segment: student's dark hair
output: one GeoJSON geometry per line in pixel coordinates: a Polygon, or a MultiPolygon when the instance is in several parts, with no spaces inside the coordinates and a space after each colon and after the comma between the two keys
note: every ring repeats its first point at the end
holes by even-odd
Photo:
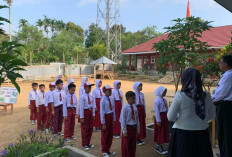
{"type": "Polygon", "coordinates": [[[232,68],[232,55],[224,55],[222,58],[225,63],[231,68],[232,68]]]}
{"type": "Polygon", "coordinates": [[[38,83],[32,83],[32,87],[37,86],[38,86],[38,83]]]}
{"type": "Polygon", "coordinates": [[[44,84],[40,84],[39,87],[45,87],[45,85],[44,84]]]}
{"type": "Polygon", "coordinates": [[[135,96],[135,93],[132,91],[128,91],[125,95],[125,96],[127,100],[131,97],[135,96]]]}
{"type": "Polygon", "coordinates": [[[70,90],[72,88],[76,88],[76,85],[72,83],[68,85],[68,90],[70,90]]]}
{"type": "Polygon", "coordinates": [[[59,79],[56,81],[56,85],[58,85],[62,83],[63,83],[63,81],[59,79]]]}

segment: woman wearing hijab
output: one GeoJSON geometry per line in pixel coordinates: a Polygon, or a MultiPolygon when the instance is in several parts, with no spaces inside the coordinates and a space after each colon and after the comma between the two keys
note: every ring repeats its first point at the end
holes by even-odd
{"type": "Polygon", "coordinates": [[[72,84],[74,84],[74,80],[73,79],[69,79],[67,87],[66,85],[64,89],[64,90],[66,94],[68,93],[68,85],[72,84]]]}
{"type": "Polygon", "coordinates": [[[181,79],[182,87],[181,91],[176,93],[175,97],[168,112],[168,120],[174,122],[171,140],[169,147],[168,157],[213,157],[213,154],[210,141],[208,127],[208,121],[215,119],[215,110],[211,98],[210,93],[203,91],[202,86],[201,75],[199,71],[193,68],[189,68],[184,70],[181,79]]]}
{"type": "Polygon", "coordinates": [[[140,91],[142,91],[142,86],[144,85],[140,82],[138,81],[134,83],[133,88],[135,92],[136,96],[135,104],[137,108],[138,112],[138,114],[140,125],[140,132],[138,136],[137,135],[137,140],[136,144],[139,146],[143,145],[146,143],[142,140],[145,138],[146,138],[146,121],[145,123],[146,117],[146,105],[144,97],[144,94],[140,91]]]}
{"type": "MultiPolygon", "coordinates": [[[[62,80],[62,75],[58,74],[56,77],[56,82],[58,80],[62,80]]],[[[65,83],[63,81],[63,86],[62,90],[66,89],[65,88],[65,83]]]]}

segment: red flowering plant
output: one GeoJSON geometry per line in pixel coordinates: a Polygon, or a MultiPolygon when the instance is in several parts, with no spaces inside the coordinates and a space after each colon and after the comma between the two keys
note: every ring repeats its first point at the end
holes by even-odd
{"type": "MultiPolygon", "coordinates": [[[[209,47],[206,42],[202,42],[200,39],[202,35],[202,32],[210,29],[210,22],[201,20],[199,17],[189,17],[191,18],[177,19],[173,20],[176,24],[173,26],[164,28],[168,31],[165,33],[169,33],[167,39],[166,39],[154,44],[154,48],[159,52],[158,71],[160,73],[165,74],[168,70],[172,72],[176,89],[177,92],[178,87],[181,77],[182,71],[187,67],[196,67],[197,61],[200,55],[207,53],[207,48],[209,47]]],[[[203,71],[203,65],[198,64],[200,71],[203,71]]]]}
{"type": "Polygon", "coordinates": [[[220,75],[219,62],[215,59],[217,55],[217,52],[213,52],[211,53],[201,54],[197,60],[196,65],[196,69],[198,69],[201,73],[202,74],[202,78],[203,86],[205,90],[210,91],[211,86],[217,81],[220,79],[220,75]]]}

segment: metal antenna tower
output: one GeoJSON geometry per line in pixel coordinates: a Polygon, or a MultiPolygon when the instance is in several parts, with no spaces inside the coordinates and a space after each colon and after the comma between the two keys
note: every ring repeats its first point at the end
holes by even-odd
{"type": "Polygon", "coordinates": [[[121,61],[121,32],[120,13],[120,0],[98,0],[97,9],[97,26],[101,27],[104,31],[103,33],[99,32],[97,34],[97,39],[99,40],[103,39],[105,42],[108,49],[109,58],[117,63],[120,63],[121,61]]]}

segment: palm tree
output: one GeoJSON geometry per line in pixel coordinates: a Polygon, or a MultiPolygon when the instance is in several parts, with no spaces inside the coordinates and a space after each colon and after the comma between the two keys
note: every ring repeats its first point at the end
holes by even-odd
{"type": "Polygon", "coordinates": [[[45,16],[44,14],[44,30],[47,34],[47,38],[48,37],[49,29],[51,19],[47,18],[46,14],[45,16]]]}
{"type": "Polygon", "coordinates": [[[10,20],[9,27],[9,38],[10,42],[12,39],[11,26],[11,7],[13,0],[3,0],[6,1],[9,7],[9,22],[10,20]]]}
{"type": "Polygon", "coordinates": [[[56,19],[55,21],[55,19],[51,19],[50,21],[50,25],[52,34],[52,36],[55,30],[56,19]]]}
{"type": "Polygon", "coordinates": [[[40,29],[41,31],[41,29],[44,24],[44,23],[41,19],[37,19],[39,20],[36,22],[36,24],[40,29]]]}
{"type": "Polygon", "coordinates": [[[28,23],[29,22],[25,19],[20,19],[19,22],[19,28],[21,28],[27,25],[28,23]]]}
{"type": "Polygon", "coordinates": [[[60,31],[59,32],[63,29],[65,28],[66,24],[61,20],[57,21],[56,20],[55,27],[56,31],[60,31]]]}

